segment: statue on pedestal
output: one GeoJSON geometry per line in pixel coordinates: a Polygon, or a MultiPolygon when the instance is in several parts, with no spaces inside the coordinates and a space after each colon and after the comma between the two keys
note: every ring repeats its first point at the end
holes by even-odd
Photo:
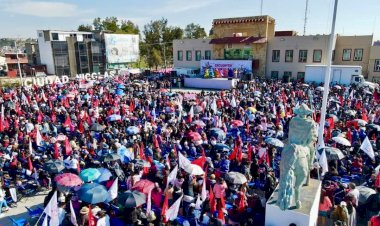
{"type": "Polygon", "coordinates": [[[281,154],[280,171],[280,176],[278,196],[277,205],[283,210],[290,209],[293,199],[297,209],[301,207],[300,194],[300,190],[303,185],[308,185],[309,181],[311,167],[313,163],[315,152],[315,145],[317,138],[316,124],[312,118],[308,117],[313,113],[306,104],[302,104],[299,108],[293,110],[297,116],[290,120],[288,143],[286,143],[281,154]]]}

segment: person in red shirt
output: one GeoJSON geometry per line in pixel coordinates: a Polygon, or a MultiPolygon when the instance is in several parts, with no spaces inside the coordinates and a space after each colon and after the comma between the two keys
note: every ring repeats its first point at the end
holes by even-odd
{"type": "Polygon", "coordinates": [[[379,211],[378,215],[372,216],[368,222],[368,226],[380,226],[380,213],[379,211]]]}

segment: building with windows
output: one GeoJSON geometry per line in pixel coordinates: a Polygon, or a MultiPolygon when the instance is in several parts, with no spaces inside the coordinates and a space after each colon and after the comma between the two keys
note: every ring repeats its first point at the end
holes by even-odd
{"type": "Polygon", "coordinates": [[[374,46],[371,46],[368,67],[368,80],[370,81],[379,82],[380,80],[380,45],[378,46],[374,46]]]}
{"type": "Polygon", "coordinates": [[[212,60],[212,45],[208,43],[210,43],[210,39],[180,39],[176,40],[173,40],[173,60],[174,68],[180,68],[199,69],[201,60],[212,60]]]}
{"type": "Polygon", "coordinates": [[[28,64],[28,59],[26,54],[22,53],[5,53],[5,61],[7,69],[7,75],[10,77],[16,77],[20,75],[19,67],[18,66],[18,62],[20,63],[20,67],[21,69],[28,64]]]}
{"type": "Polygon", "coordinates": [[[277,79],[280,78],[288,79],[292,78],[301,79],[305,76],[305,65],[322,64],[327,64],[327,53],[329,36],[327,35],[295,36],[294,32],[292,36],[285,36],[283,35],[275,37],[269,41],[267,51],[267,58],[266,60],[267,64],[266,77],[277,79]]]}
{"type": "Polygon", "coordinates": [[[334,53],[333,56],[333,65],[349,65],[358,66],[356,65],[362,66],[362,72],[365,77],[369,76],[368,75],[369,60],[370,52],[373,41],[373,35],[357,36],[343,36],[337,35],[334,53]]]}
{"type": "Polygon", "coordinates": [[[25,43],[25,52],[27,55],[28,59],[28,63],[31,65],[39,65],[40,63],[40,59],[39,55],[38,46],[37,42],[33,41],[31,42],[29,42],[25,43]]]}

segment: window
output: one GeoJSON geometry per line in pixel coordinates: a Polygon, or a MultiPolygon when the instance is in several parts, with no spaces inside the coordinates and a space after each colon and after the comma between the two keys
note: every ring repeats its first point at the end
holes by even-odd
{"type": "Polygon", "coordinates": [[[313,62],[321,62],[322,56],[322,50],[314,50],[313,55],[313,62]]]}
{"type": "Polygon", "coordinates": [[[290,71],[284,71],[284,76],[287,77],[291,77],[292,76],[292,72],[290,71]]]}
{"type": "Polygon", "coordinates": [[[178,61],[183,61],[183,51],[178,51],[177,53],[177,57],[178,61]]]}
{"type": "Polygon", "coordinates": [[[188,61],[192,61],[192,51],[188,50],[186,52],[186,60],[188,61]]]}
{"type": "Polygon", "coordinates": [[[374,63],[374,72],[380,72],[380,59],[376,59],[374,63]]]}
{"type": "Polygon", "coordinates": [[[274,79],[278,79],[279,72],[277,71],[271,71],[271,78],[274,79]]]}
{"type": "Polygon", "coordinates": [[[59,40],[58,33],[52,33],[52,40],[59,40]]]}
{"type": "Polygon", "coordinates": [[[302,80],[303,81],[305,76],[305,72],[298,72],[297,75],[297,80],[302,80]]]}
{"type": "Polygon", "coordinates": [[[350,61],[351,59],[351,51],[353,50],[349,49],[343,49],[343,53],[342,58],[343,61],[350,61]]]}
{"type": "Polygon", "coordinates": [[[279,62],[280,60],[280,50],[273,50],[272,53],[272,62],[279,62]]]}
{"type": "Polygon", "coordinates": [[[307,52],[309,51],[305,50],[299,50],[299,62],[302,63],[306,63],[307,61],[307,52]]]}
{"type": "Polygon", "coordinates": [[[293,62],[293,50],[286,50],[285,53],[285,62],[293,62]]]}
{"type": "Polygon", "coordinates": [[[354,55],[353,60],[356,61],[362,61],[363,55],[363,49],[354,49],[354,55]]]}
{"type": "Polygon", "coordinates": [[[211,51],[210,50],[206,50],[205,53],[205,59],[207,60],[211,60],[211,51]]]}
{"type": "Polygon", "coordinates": [[[227,48],[232,48],[232,43],[228,43],[227,48]]]}
{"type": "Polygon", "coordinates": [[[332,55],[332,61],[336,60],[335,59],[335,50],[333,50],[332,55]]]}
{"type": "Polygon", "coordinates": [[[201,51],[200,50],[196,50],[195,53],[195,55],[196,61],[200,61],[201,59],[201,51]]]}

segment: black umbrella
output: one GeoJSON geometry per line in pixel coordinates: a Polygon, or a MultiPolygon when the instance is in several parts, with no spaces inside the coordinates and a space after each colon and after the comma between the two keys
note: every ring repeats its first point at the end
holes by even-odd
{"type": "Polygon", "coordinates": [[[380,126],[376,124],[368,124],[367,127],[375,130],[379,132],[380,130],[380,126]]]}
{"type": "Polygon", "coordinates": [[[58,173],[65,169],[63,161],[59,160],[50,160],[48,161],[44,164],[44,170],[50,173],[58,173]]]}
{"type": "Polygon", "coordinates": [[[98,123],[94,123],[91,127],[91,131],[97,131],[97,132],[105,130],[104,129],[104,127],[98,123]]]}
{"type": "Polygon", "coordinates": [[[109,153],[111,154],[108,154],[101,156],[100,160],[104,162],[108,162],[115,161],[120,159],[119,155],[118,155],[114,153],[109,153]]]}
{"type": "Polygon", "coordinates": [[[120,203],[125,205],[126,208],[132,208],[140,206],[146,203],[146,196],[144,193],[137,191],[128,191],[119,195],[118,199],[120,203]]]}

